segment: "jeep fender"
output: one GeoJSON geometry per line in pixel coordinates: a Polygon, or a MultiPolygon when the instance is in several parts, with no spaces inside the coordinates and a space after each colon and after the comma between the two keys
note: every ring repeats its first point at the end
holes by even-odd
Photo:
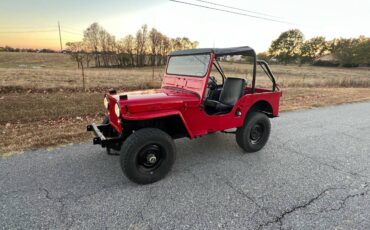
{"type": "Polygon", "coordinates": [[[123,114],[122,116],[125,120],[136,121],[141,121],[154,119],[158,119],[175,116],[179,117],[186,130],[188,136],[191,138],[193,137],[192,133],[189,128],[181,112],[177,110],[163,110],[161,111],[155,111],[131,114],[132,113],[123,114]]]}
{"type": "Polygon", "coordinates": [[[257,111],[265,113],[266,115],[270,117],[274,117],[274,110],[270,102],[269,102],[265,100],[260,100],[256,102],[249,108],[249,109],[246,115],[247,116],[250,112],[257,111]]]}

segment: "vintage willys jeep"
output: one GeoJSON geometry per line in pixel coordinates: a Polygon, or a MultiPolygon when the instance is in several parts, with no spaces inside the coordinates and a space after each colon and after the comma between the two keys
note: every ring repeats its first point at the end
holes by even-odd
{"type": "Polygon", "coordinates": [[[108,153],[113,149],[120,152],[120,161],[123,172],[131,180],[136,183],[145,184],[157,181],[164,177],[170,170],[175,160],[176,151],[173,139],[187,137],[191,139],[219,131],[229,130],[235,128],[236,142],[245,152],[254,152],[263,148],[269,138],[270,130],[270,119],[279,115],[279,101],[282,94],[276,85],[274,77],[267,63],[261,60],[257,60],[255,51],[249,47],[237,47],[235,48],[207,49],[194,49],[172,52],[168,58],[166,71],[164,75],[162,85],[158,92],[142,95],[118,94],[113,88],[104,96],[104,104],[108,111],[108,115],[101,125],[92,124],[87,126],[87,130],[95,132],[94,144],[98,144],[107,149],[108,153]],[[246,79],[226,76],[219,62],[232,55],[249,57],[252,68],[252,82],[247,84],[246,79]],[[271,88],[256,88],[256,69],[259,66],[271,81],[271,88]],[[220,83],[215,79],[214,74],[221,76],[220,83]]]}

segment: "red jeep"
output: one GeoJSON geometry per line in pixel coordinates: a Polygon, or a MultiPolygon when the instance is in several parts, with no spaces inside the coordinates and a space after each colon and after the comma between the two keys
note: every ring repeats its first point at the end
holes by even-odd
{"type": "Polygon", "coordinates": [[[108,153],[113,149],[120,152],[120,161],[123,172],[128,178],[134,182],[142,184],[152,183],[161,179],[169,172],[175,160],[176,151],[173,139],[187,137],[191,139],[219,131],[223,131],[235,128],[236,142],[245,152],[254,152],[262,149],[268,140],[270,132],[270,123],[269,118],[277,117],[279,112],[279,101],[282,94],[276,85],[274,77],[267,63],[261,60],[257,60],[255,51],[249,47],[237,47],[235,48],[207,49],[193,49],[173,52],[169,56],[161,88],[156,93],[141,95],[117,94],[116,90],[111,90],[104,96],[104,104],[108,111],[108,115],[101,125],[92,124],[87,126],[87,130],[95,132],[94,144],[98,144],[106,148],[108,153]],[[248,57],[251,67],[251,84],[247,83],[246,79],[226,75],[219,61],[223,60],[227,62],[229,57],[238,57],[239,63],[243,62],[243,57],[248,57]],[[256,88],[256,74],[258,65],[271,81],[271,88],[256,88]],[[220,76],[218,80],[215,75],[220,76]]]}

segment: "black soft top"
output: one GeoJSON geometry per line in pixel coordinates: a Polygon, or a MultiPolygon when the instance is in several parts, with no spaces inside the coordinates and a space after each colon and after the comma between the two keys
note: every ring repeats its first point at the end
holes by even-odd
{"type": "Polygon", "coordinates": [[[247,46],[243,46],[244,47],[219,48],[206,48],[192,49],[175,51],[171,53],[170,52],[170,56],[181,56],[186,55],[205,54],[213,53],[217,56],[234,55],[241,55],[256,56],[255,51],[251,48],[247,46]]]}

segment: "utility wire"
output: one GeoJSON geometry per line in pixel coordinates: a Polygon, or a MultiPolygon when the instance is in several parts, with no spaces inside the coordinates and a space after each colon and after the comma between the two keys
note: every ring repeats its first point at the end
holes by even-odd
{"type": "Polygon", "coordinates": [[[283,19],[280,17],[272,15],[259,12],[255,11],[252,11],[244,9],[231,6],[229,6],[225,5],[212,2],[201,0],[194,0],[196,1],[209,4],[212,5],[219,6],[231,9],[247,12],[259,15],[262,15],[274,18],[283,19]]]}
{"type": "Polygon", "coordinates": [[[190,5],[198,7],[205,8],[217,11],[225,12],[237,15],[240,15],[255,18],[270,21],[276,22],[280,23],[293,25],[292,23],[280,20],[271,19],[271,18],[264,17],[253,15],[242,13],[232,11],[223,9],[216,8],[208,6],[201,5],[192,3],[175,0],[168,0],[170,1],[183,4],[190,5]]]}

